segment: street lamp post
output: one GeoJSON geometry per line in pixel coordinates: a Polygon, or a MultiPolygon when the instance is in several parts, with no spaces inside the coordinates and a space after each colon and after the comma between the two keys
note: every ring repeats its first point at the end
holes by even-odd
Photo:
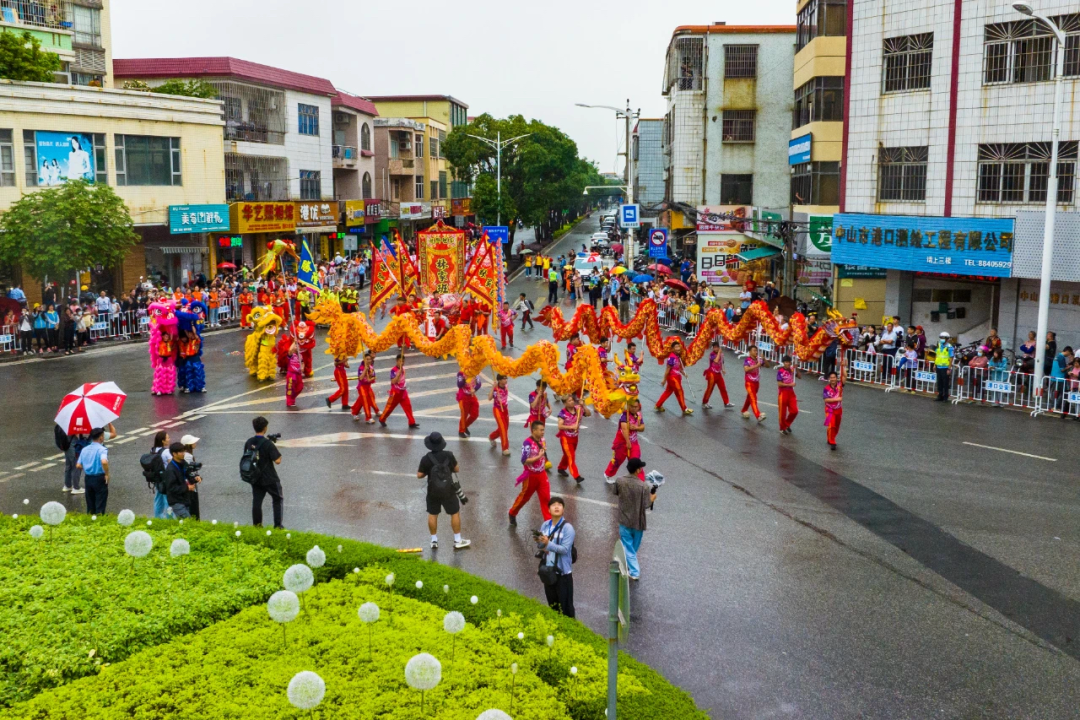
{"type": "Polygon", "coordinates": [[[1061,29],[1049,18],[1034,11],[1030,3],[1016,2],[1012,7],[1022,14],[1044,23],[1053,32],[1057,44],[1051,153],[1045,210],[1044,232],[1038,308],[1036,354],[1034,371],[1036,388],[1041,390],[1046,356],[1046,337],[1048,332],[1049,308],[1052,273],[1056,207],[1058,191],[1058,160],[1066,37],[1061,29]]]}
{"type": "MultiPolygon", "coordinates": [[[[611,106],[576,103],[577,107],[606,109],[614,111],[617,118],[625,118],[626,163],[624,170],[624,179],[626,184],[627,198],[627,204],[634,204],[634,196],[633,175],[631,169],[632,156],[631,141],[631,120],[640,118],[640,109],[636,113],[631,110],[629,98],[625,110],[611,106]]],[[[632,239],[624,245],[624,263],[628,270],[632,267],[632,253],[633,243],[632,239]]]]}
{"type": "Polygon", "coordinates": [[[497,195],[498,199],[497,212],[497,225],[501,227],[501,155],[502,149],[530,135],[530,133],[503,141],[501,139],[501,131],[497,131],[497,139],[493,141],[492,139],[470,134],[466,134],[470,137],[481,141],[488,145],[496,150],[497,158],[497,195]]]}

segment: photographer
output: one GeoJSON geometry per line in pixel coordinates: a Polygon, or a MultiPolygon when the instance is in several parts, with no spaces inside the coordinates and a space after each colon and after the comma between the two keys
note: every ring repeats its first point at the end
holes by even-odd
{"type": "Polygon", "coordinates": [[[169,450],[171,458],[164,471],[164,487],[168,504],[174,516],[179,519],[191,518],[191,514],[188,503],[189,495],[200,478],[192,476],[186,461],[186,454],[184,445],[178,442],[170,445],[169,450]]]}
{"type": "Polygon", "coordinates": [[[189,482],[192,486],[187,499],[188,508],[192,517],[197,520],[201,519],[198,488],[203,479],[198,474],[203,464],[195,461],[195,446],[201,439],[189,434],[181,438],[180,443],[184,446],[189,478],[189,482]]]}
{"type": "Polygon", "coordinates": [[[438,549],[437,529],[438,517],[443,510],[449,515],[454,536],[454,549],[463,549],[470,546],[471,541],[461,537],[460,505],[469,502],[452,474],[459,471],[458,463],[453,453],[446,450],[446,442],[439,432],[432,432],[424,441],[425,446],[429,451],[420,462],[416,478],[422,479],[427,478],[427,487],[426,502],[428,514],[428,528],[431,535],[431,550],[438,549]]]}
{"type": "Polygon", "coordinates": [[[638,474],[647,464],[638,458],[631,458],[627,464],[627,475],[620,477],[615,483],[615,493],[618,497],[619,525],[619,534],[625,553],[630,579],[636,581],[641,577],[637,556],[646,526],[646,510],[650,509],[656,498],[656,487],[638,478],[638,474]]]}
{"type": "Polygon", "coordinates": [[[268,421],[265,417],[258,416],[252,422],[255,435],[246,442],[244,448],[245,457],[250,454],[253,463],[253,476],[244,479],[252,485],[253,495],[252,518],[253,524],[257,527],[262,526],[262,504],[265,496],[269,494],[272,500],[272,509],[275,528],[282,529],[283,499],[281,486],[275,465],[280,464],[282,457],[275,444],[280,434],[267,435],[268,421]]]}
{"type": "Polygon", "coordinates": [[[543,523],[539,531],[532,531],[542,557],[538,574],[544,584],[546,598],[550,607],[557,610],[569,618],[574,618],[572,565],[575,559],[575,553],[573,548],[576,535],[574,527],[564,518],[564,500],[556,495],[547,502],[551,518],[543,523]]]}

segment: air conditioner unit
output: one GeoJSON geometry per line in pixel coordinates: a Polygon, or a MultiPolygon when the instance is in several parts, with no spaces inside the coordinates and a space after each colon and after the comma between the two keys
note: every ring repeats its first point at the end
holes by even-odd
{"type": "Polygon", "coordinates": [[[412,144],[408,141],[399,141],[398,146],[399,150],[406,151],[411,150],[412,144]]]}
{"type": "Polygon", "coordinates": [[[348,125],[350,117],[349,114],[342,112],[334,112],[333,116],[333,120],[335,123],[348,125]]]}

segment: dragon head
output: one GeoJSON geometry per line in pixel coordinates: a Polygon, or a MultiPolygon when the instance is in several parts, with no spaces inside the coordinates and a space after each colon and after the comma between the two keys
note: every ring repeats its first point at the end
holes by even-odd
{"type": "Polygon", "coordinates": [[[175,313],[176,305],[174,301],[168,300],[158,300],[149,304],[147,310],[151,322],[160,329],[172,332],[176,330],[178,323],[175,313]]]}
{"type": "Polygon", "coordinates": [[[827,310],[828,318],[822,328],[832,337],[838,338],[842,346],[854,346],[856,335],[858,328],[856,321],[843,315],[834,309],[831,308],[827,310]]]}
{"type": "Polygon", "coordinates": [[[264,306],[258,306],[252,310],[248,317],[255,333],[273,337],[277,334],[283,323],[281,317],[275,313],[272,309],[264,306]]]}
{"type": "Polygon", "coordinates": [[[640,377],[631,363],[619,367],[619,373],[617,385],[608,395],[608,401],[612,403],[624,403],[630,400],[638,397],[640,377]]]}

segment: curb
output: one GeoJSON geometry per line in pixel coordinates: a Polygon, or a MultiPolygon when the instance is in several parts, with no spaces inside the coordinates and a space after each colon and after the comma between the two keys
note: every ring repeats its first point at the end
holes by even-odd
{"type": "MultiPolygon", "coordinates": [[[[4,365],[33,360],[45,362],[67,358],[78,357],[66,355],[62,352],[39,355],[6,354],[0,358],[0,368],[4,365]]],[[[94,355],[99,351],[109,348],[146,343],[148,339],[140,336],[122,340],[110,339],[101,341],[102,345],[96,345],[78,354],[83,356],[94,355]]],[[[205,330],[203,336],[230,330],[240,329],[239,324],[205,330]]]]}

